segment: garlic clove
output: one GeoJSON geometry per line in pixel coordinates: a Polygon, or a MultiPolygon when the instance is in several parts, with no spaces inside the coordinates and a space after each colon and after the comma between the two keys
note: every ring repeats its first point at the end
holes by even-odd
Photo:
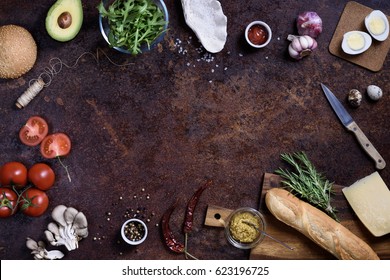
{"type": "Polygon", "coordinates": [[[299,39],[298,38],[294,38],[296,39],[293,39],[291,43],[291,47],[296,51],[299,52],[303,50],[302,46],[299,39]]]}
{"type": "Polygon", "coordinates": [[[299,41],[301,45],[302,49],[306,49],[309,48],[309,43],[308,39],[304,36],[303,36],[299,38],[299,41]]]}
{"type": "Polygon", "coordinates": [[[289,54],[291,57],[295,58],[299,57],[299,52],[295,50],[295,49],[292,44],[293,43],[291,43],[288,48],[289,54]]]}

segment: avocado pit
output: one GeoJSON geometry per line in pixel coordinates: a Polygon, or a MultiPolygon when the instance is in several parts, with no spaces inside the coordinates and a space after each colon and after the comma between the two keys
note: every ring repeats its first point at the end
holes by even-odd
{"type": "Polygon", "coordinates": [[[51,7],[48,12],[45,20],[45,24],[46,30],[50,37],[58,41],[62,42],[66,42],[71,40],[76,37],[80,30],[83,22],[83,9],[81,0],[57,0],[51,7]]]}
{"type": "Polygon", "coordinates": [[[58,18],[57,22],[60,28],[65,29],[71,26],[72,22],[72,17],[70,13],[68,12],[63,12],[58,18]]]}

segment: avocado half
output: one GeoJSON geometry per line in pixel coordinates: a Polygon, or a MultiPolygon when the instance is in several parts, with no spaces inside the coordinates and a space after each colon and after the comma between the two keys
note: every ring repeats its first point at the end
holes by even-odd
{"type": "Polygon", "coordinates": [[[81,0],[57,0],[49,10],[47,14],[45,23],[48,34],[54,39],[61,42],[65,42],[73,39],[77,35],[81,28],[83,20],[83,13],[82,4],[81,0]]]}

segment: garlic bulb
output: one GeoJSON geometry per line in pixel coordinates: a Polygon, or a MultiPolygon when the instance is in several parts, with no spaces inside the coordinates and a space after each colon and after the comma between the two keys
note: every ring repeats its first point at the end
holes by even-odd
{"type": "Polygon", "coordinates": [[[306,56],[311,54],[312,51],[316,48],[317,48],[317,41],[311,37],[307,35],[301,36],[288,35],[287,39],[291,42],[288,48],[289,55],[293,58],[297,60],[299,60],[306,56]]]}
{"type": "Polygon", "coordinates": [[[322,32],[322,20],[316,12],[306,11],[304,12],[299,14],[296,21],[297,23],[298,34],[301,35],[308,35],[313,38],[317,38],[322,32]]]}

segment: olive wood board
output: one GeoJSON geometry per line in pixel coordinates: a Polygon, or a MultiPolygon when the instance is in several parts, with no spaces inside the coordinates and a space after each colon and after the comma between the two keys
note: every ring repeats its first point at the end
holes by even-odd
{"type": "MultiPolygon", "coordinates": [[[[278,243],[267,237],[258,245],[250,250],[249,259],[281,259],[286,260],[290,259],[297,260],[306,260],[315,259],[320,260],[335,259],[334,256],[299,232],[278,220],[269,212],[265,204],[265,194],[270,188],[281,187],[281,177],[271,173],[265,173],[264,175],[261,193],[259,210],[263,214],[266,221],[266,232],[276,238],[284,242],[295,249],[289,250],[278,243]]],[[[380,237],[376,237],[371,234],[360,221],[354,213],[341,191],[343,187],[334,183],[334,194],[332,197],[332,204],[338,211],[337,215],[342,225],[369,244],[381,259],[390,259],[390,234],[380,237]]],[[[224,222],[233,210],[213,205],[209,205],[206,214],[205,221],[205,225],[216,227],[223,227],[224,222]]]]}
{"type": "MultiPolygon", "coordinates": [[[[355,30],[368,32],[365,26],[364,21],[365,18],[373,9],[353,1],[349,1],[346,5],[340,18],[330,43],[329,48],[330,53],[336,56],[374,72],[379,72],[382,68],[390,47],[390,38],[388,38],[382,42],[377,41],[373,38],[371,47],[363,53],[358,55],[350,55],[343,52],[341,45],[343,39],[343,35],[347,32],[355,30]]],[[[390,22],[390,17],[387,16],[389,20],[390,22]]]]}

